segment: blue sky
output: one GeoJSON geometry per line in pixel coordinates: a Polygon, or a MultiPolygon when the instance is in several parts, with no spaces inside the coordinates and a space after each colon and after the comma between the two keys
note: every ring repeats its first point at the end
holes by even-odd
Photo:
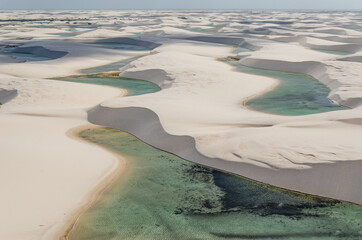
{"type": "Polygon", "coordinates": [[[0,0],[0,9],[4,10],[7,9],[116,9],[198,9],[327,9],[325,10],[334,9],[341,10],[345,9],[354,10],[362,10],[362,0],[0,0]]]}

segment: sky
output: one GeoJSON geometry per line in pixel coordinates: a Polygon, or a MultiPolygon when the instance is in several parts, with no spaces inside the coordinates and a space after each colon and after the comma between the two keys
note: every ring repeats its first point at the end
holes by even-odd
{"type": "Polygon", "coordinates": [[[35,10],[33,9],[46,10],[91,9],[112,9],[116,10],[127,9],[178,9],[182,10],[191,9],[233,9],[237,10],[260,9],[274,9],[305,10],[362,10],[362,0],[0,0],[0,10],[24,9],[35,10]]]}

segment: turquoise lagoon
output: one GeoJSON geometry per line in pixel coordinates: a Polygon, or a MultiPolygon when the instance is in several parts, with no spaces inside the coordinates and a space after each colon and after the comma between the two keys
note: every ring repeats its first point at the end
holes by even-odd
{"type": "Polygon", "coordinates": [[[321,52],[330,54],[339,55],[349,55],[354,53],[342,51],[325,50],[321,49],[317,49],[313,48],[312,50],[321,52]]]}
{"type": "Polygon", "coordinates": [[[304,115],[320,113],[331,111],[342,110],[348,109],[348,108],[335,104],[327,97],[331,90],[326,86],[314,78],[310,76],[302,74],[268,70],[256,68],[247,67],[235,61],[227,61],[232,65],[240,72],[274,78],[280,81],[279,85],[271,91],[270,91],[247,102],[247,105],[256,110],[274,114],[287,115],[304,115]]]}
{"type": "Polygon", "coordinates": [[[231,52],[235,54],[236,54],[244,52],[251,52],[252,50],[245,48],[241,47],[237,47],[231,52]]]}
{"type": "Polygon", "coordinates": [[[117,87],[128,90],[128,96],[140,95],[159,91],[160,89],[157,85],[148,81],[120,77],[116,74],[102,75],[100,73],[115,71],[119,71],[120,68],[139,58],[135,57],[117,62],[93,68],[85,69],[80,72],[86,75],[82,75],[70,76],[62,78],[56,78],[56,80],[83,83],[102,85],[117,87]]]}
{"type": "Polygon", "coordinates": [[[152,49],[145,47],[136,45],[120,43],[108,42],[96,42],[92,43],[87,43],[89,44],[93,44],[100,47],[111,49],[118,49],[136,51],[149,51],[152,49]]]}
{"type": "Polygon", "coordinates": [[[128,96],[140,95],[155,92],[161,90],[156,84],[146,81],[134,79],[118,77],[119,76],[107,76],[105,77],[100,75],[94,74],[96,75],[73,76],[62,78],[56,78],[56,80],[67,81],[72,82],[85,83],[103,85],[117,87],[128,90],[128,96]]]}

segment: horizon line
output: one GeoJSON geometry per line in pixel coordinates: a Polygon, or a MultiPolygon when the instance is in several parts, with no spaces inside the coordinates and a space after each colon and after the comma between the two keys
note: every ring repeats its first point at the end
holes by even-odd
{"type": "Polygon", "coordinates": [[[362,9],[332,9],[334,8],[328,9],[307,9],[309,8],[303,9],[276,9],[278,8],[272,9],[253,8],[247,9],[163,9],[159,8],[151,9],[139,9],[135,8],[125,9],[107,9],[109,8],[101,9],[50,9],[52,8],[46,9],[1,9],[0,7],[0,11],[75,11],[79,10],[88,11],[138,11],[345,11],[358,12],[362,11],[362,9]]]}

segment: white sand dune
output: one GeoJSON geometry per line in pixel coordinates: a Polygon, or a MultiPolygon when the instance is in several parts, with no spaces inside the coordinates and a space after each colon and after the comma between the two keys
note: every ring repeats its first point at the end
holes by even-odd
{"type": "Polygon", "coordinates": [[[94,30],[88,31],[84,33],[79,34],[76,36],[72,38],[75,39],[84,39],[88,40],[95,39],[101,39],[105,37],[105,36],[110,37],[115,37],[126,36],[131,35],[128,33],[123,31],[119,31],[104,29],[96,29],[94,30]]]}
{"type": "Polygon", "coordinates": [[[174,27],[160,27],[162,28],[157,28],[150,30],[145,31],[143,32],[144,34],[155,35],[163,36],[167,35],[171,35],[175,36],[179,35],[183,36],[184,35],[200,35],[197,33],[195,33],[191,31],[174,27]]]}
{"type": "Polygon", "coordinates": [[[362,44],[343,42],[327,40],[322,38],[312,37],[301,35],[297,35],[299,36],[269,38],[276,41],[289,42],[296,42],[300,44],[302,46],[314,49],[327,50],[338,51],[342,51],[352,53],[360,51],[362,48],[362,44]]]}

